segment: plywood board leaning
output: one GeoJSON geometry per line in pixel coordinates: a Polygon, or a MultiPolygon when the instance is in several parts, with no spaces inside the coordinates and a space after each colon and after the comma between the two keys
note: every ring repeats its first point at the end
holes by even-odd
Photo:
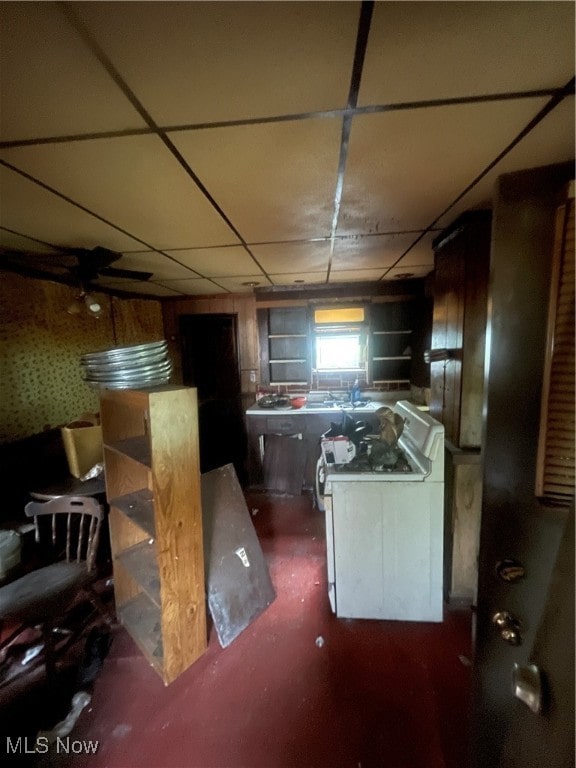
{"type": "Polygon", "coordinates": [[[261,547],[242,493],[233,465],[228,464],[202,475],[202,494],[204,545],[208,604],[221,646],[226,647],[273,602],[276,596],[261,547]]]}

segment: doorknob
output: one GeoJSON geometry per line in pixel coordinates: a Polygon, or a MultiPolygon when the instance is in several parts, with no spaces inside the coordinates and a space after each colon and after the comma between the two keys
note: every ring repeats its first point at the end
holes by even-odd
{"type": "Polygon", "coordinates": [[[514,663],[513,668],[512,679],[514,696],[528,706],[530,710],[536,714],[540,713],[542,709],[542,680],[540,670],[535,664],[521,665],[514,663]]]}
{"type": "Polygon", "coordinates": [[[521,645],[522,641],[520,633],[520,623],[512,614],[507,611],[499,611],[492,616],[492,621],[500,630],[501,637],[508,643],[515,646],[521,645]]]}

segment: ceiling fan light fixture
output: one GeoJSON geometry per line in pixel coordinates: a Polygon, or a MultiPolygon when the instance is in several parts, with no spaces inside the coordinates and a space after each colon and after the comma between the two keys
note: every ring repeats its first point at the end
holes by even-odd
{"type": "Polygon", "coordinates": [[[95,317],[100,317],[102,313],[102,306],[98,300],[90,293],[84,293],[83,296],[84,303],[89,314],[95,317]]]}

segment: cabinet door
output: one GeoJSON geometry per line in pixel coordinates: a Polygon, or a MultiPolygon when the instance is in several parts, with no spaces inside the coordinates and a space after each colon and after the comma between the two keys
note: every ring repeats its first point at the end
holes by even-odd
{"type": "Polygon", "coordinates": [[[442,621],[443,484],[439,483],[368,481],[369,482],[333,482],[333,520],[337,615],[342,617],[429,621],[442,621]]]}

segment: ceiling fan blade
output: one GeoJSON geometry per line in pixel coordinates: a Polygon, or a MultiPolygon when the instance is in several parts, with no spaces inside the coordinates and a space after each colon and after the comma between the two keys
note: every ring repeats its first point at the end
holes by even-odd
{"type": "Polygon", "coordinates": [[[144,281],[148,280],[152,277],[153,273],[149,272],[140,271],[109,267],[98,270],[98,275],[111,277],[124,278],[139,281],[144,281]]]}

